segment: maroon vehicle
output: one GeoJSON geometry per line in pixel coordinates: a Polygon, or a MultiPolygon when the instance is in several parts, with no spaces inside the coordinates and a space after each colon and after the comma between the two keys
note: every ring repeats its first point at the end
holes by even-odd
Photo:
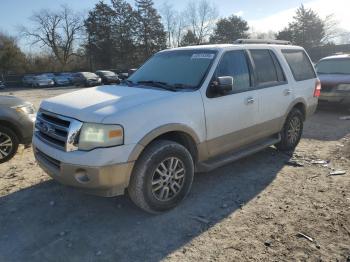
{"type": "Polygon", "coordinates": [[[319,61],[316,66],[316,70],[322,86],[321,93],[319,100],[321,102],[338,103],[336,104],[349,105],[350,107],[350,55],[337,55],[324,58],[319,61]]]}

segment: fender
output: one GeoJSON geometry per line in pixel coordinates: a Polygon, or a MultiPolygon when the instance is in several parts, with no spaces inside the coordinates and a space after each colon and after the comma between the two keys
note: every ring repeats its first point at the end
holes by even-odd
{"type": "Polygon", "coordinates": [[[172,123],[170,124],[166,124],[156,128],[148,133],[138,142],[133,150],[130,155],[128,160],[129,162],[136,161],[146,146],[158,137],[169,132],[181,132],[185,133],[191,137],[194,141],[195,142],[198,149],[198,153],[201,154],[199,147],[203,148],[202,147],[203,143],[199,140],[199,138],[194,130],[186,125],[178,123],[172,123]]]}

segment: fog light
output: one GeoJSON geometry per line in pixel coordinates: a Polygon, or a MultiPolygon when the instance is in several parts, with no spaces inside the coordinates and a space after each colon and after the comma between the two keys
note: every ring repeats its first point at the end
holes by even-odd
{"type": "Polygon", "coordinates": [[[87,174],[86,170],[80,169],[79,169],[75,172],[75,176],[74,174],[76,180],[80,183],[88,183],[90,180],[87,174]]]}

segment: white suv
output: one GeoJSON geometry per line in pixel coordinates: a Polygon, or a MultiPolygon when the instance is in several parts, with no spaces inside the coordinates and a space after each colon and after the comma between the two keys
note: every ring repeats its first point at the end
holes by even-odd
{"type": "Polygon", "coordinates": [[[81,188],[91,193],[109,197],[124,194],[126,189],[134,203],[146,211],[157,213],[175,207],[190,191],[195,171],[208,171],[273,145],[280,150],[293,150],[297,145],[302,134],[304,120],[315,111],[320,91],[320,85],[308,56],[302,47],[278,44],[246,44],[243,40],[241,44],[197,46],[165,50],[156,54],[120,85],[102,86],[86,89],[44,100],[37,115],[36,128],[33,140],[34,153],[39,164],[50,176],[64,184],[81,188]]]}

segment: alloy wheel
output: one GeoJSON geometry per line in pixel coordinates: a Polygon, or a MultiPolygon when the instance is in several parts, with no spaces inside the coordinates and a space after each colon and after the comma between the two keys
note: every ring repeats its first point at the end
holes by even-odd
{"type": "Polygon", "coordinates": [[[13,148],[13,142],[9,135],[5,134],[7,133],[1,133],[0,131],[0,159],[2,159],[8,156],[11,152],[13,148]]]}
{"type": "Polygon", "coordinates": [[[288,140],[291,144],[295,144],[298,140],[300,135],[301,127],[301,122],[299,118],[300,117],[295,116],[290,120],[289,127],[287,132],[288,140]]]}
{"type": "Polygon", "coordinates": [[[152,193],[157,200],[162,201],[168,201],[172,199],[178,195],[184,185],[186,171],[183,162],[179,159],[175,157],[170,157],[161,162],[156,169],[152,177],[152,193]]]}

